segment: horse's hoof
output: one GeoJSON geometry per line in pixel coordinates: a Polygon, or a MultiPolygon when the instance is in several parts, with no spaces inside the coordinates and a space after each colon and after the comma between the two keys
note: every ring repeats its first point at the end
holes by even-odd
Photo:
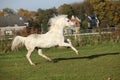
{"type": "Polygon", "coordinates": [[[79,55],[79,52],[76,52],[77,55],[79,55]]]}
{"type": "Polygon", "coordinates": [[[47,60],[48,62],[52,62],[54,60],[47,60]]]}
{"type": "Polygon", "coordinates": [[[35,66],[35,64],[33,63],[30,65],[35,66]]]}

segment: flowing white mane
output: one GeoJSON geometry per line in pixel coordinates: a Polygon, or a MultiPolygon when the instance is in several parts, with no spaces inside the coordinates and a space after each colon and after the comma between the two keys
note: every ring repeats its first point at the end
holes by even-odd
{"type": "Polygon", "coordinates": [[[49,22],[50,26],[50,30],[52,28],[59,27],[54,25],[58,24],[57,25],[61,22],[60,19],[65,18],[67,18],[67,15],[57,15],[59,16],[55,16],[51,18],[50,18],[49,22]]]}

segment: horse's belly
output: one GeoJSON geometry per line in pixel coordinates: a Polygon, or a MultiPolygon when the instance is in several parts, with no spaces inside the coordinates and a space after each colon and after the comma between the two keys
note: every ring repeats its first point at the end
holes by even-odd
{"type": "Polygon", "coordinates": [[[57,46],[57,43],[53,42],[49,42],[51,43],[47,42],[40,43],[42,42],[38,43],[37,43],[36,47],[43,48],[48,48],[52,47],[57,46]]]}

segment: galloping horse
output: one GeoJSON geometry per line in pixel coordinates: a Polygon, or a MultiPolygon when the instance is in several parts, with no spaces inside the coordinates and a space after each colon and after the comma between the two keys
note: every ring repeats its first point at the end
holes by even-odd
{"type": "Polygon", "coordinates": [[[25,45],[25,46],[28,51],[26,55],[26,56],[28,60],[31,65],[36,65],[31,61],[30,56],[32,52],[33,52],[35,48],[38,48],[38,54],[49,61],[52,61],[52,59],[51,59],[42,53],[42,48],[48,48],[56,46],[62,46],[69,47],[74,51],[75,51],[76,54],[78,54],[77,48],[76,50],[72,45],[71,41],[68,38],[67,41],[69,43],[65,43],[64,40],[63,29],[66,27],[70,27],[74,25],[74,23],[70,21],[67,17],[67,15],[59,15],[57,16],[56,16],[50,19],[50,28],[48,32],[44,34],[32,34],[26,37],[18,36],[15,37],[12,43],[12,45],[11,49],[13,50],[19,46],[21,44],[25,45]]]}

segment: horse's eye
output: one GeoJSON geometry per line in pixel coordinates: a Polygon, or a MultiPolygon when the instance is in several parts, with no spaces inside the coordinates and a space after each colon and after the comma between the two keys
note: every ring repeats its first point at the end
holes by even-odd
{"type": "Polygon", "coordinates": [[[68,23],[70,20],[67,20],[68,23]]]}

